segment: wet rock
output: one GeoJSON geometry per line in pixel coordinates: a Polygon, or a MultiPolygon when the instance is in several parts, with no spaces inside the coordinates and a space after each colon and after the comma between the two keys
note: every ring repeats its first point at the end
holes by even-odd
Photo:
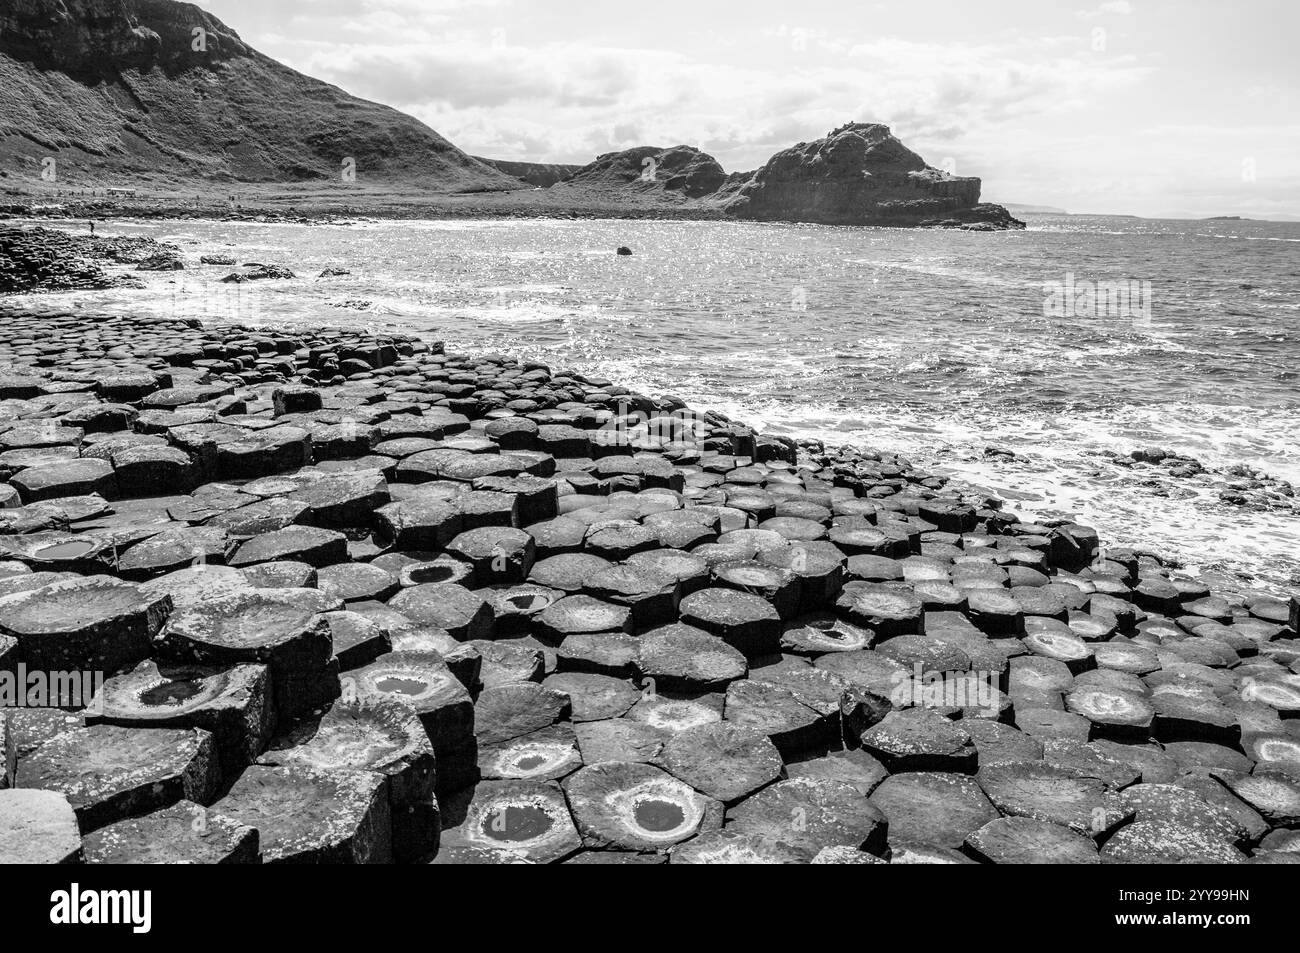
{"type": "MultiPolygon", "coordinates": [[[[400,585],[404,588],[428,584],[457,584],[467,588],[475,585],[474,568],[463,561],[445,554],[432,559],[427,558],[427,554],[405,554],[399,551],[390,551],[375,558],[370,562],[390,572],[396,572],[400,585]]],[[[498,617],[508,614],[513,611],[505,599],[498,599],[495,594],[503,590],[493,588],[483,593],[498,617]]],[[[513,608],[523,612],[528,608],[521,601],[513,608]]]]}

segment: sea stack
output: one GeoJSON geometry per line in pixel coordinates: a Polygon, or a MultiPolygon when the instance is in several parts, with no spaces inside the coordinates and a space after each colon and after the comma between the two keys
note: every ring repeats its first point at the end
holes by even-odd
{"type": "Polygon", "coordinates": [[[928,165],[922,157],[899,141],[885,124],[874,123],[849,123],[810,143],[800,143],[776,154],[748,180],[724,206],[729,215],[750,220],[808,222],[838,225],[949,225],[986,224],[995,228],[1024,228],[1002,206],[980,203],[981,180],[977,177],[955,175],[928,165]]]}

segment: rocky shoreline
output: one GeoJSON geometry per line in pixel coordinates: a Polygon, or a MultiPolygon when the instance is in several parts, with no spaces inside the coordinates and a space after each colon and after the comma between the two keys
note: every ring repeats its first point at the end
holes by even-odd
{"type": "Polygon", "coordinates": [[[1286,863],[1300,861],[1300,603],[1293,596],[1220,591],[1170,572],[1156,554],[1102,547],[1094,531],[1074,523],[1033,524],[893,457],[757,435],[743,424],[594,379],[497,354],[449,355],[436,341],[342,330],[221,326],[0,305],[0,686],[12,689],[0,703],[0,862],[871,863],[1163,862],[1286,863]]]}
{"type": "Polygon", "coordinates": [[[74,235],[62,230],[39,227],[22,227],[0,224],[0,292],[30,292],[96,290],[118,287],[143,288],[142,283],[128,275],[107,273],[101,263],[133,266],[138,271],[178,270],[183,268],[177,247],[145,237],[97,237],[93,235],[74,235]]]}

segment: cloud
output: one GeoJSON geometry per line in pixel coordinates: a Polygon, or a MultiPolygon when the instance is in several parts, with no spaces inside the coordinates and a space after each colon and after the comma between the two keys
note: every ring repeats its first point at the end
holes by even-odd
{"type": "Polygon", "coordinates": [[[1076,17],[1083,19],[1093,19],[1108,15],[1130,15],[1134,13],[1134,6],[1127,0],[1109,0],[1093,10],[1081,10],[1076,12],[1076,17]]]}
{"type": "Polygon", "coordinates": [[[752,169],[795,141],[815,139],[846,120],[882,121],[946,155],[976,151],[965,140],[999,124],[1066,113],[1095,98],[1138,83],[1147,71],[1131,59],[1092,55],[1081,36],[996,44],[925,43],[885,38],[854,44],[838,40],[838,56],[816,48],[815,35],[800,49],[785,46],[780,27],[767,31],[787,59],[781,69],[744,55],[725,61],[676,51],[565,41],[516,46],[513,31],[495,36],[481,29],[405,33],[399,41],[378,41],[372,31],[349,43],[279,37],[277,51],[296,67],[358,94],[410,112],[472,152],[533,161],[586,162],[596,153],[642,143],[703,145],[729,169],[752,169]]]}
{"type": "Polygon", "coordinates": [[[469,152],[501,158],[584,163],[599,153],[641,144],[701,146],[731,170],[752,170],[781,148],[816,138],[848,120],[883,122],[932,163],[952,156],[960,174],[979,175],[1002,198],[1077,207],[1083,193],[1114,209],[1141,196],[1214,189],[1244,153],[1258,155],[1260,191],[1293,202],[1295,163],[1274,145],[1296,145],[1292,131],[1257,146],[1185,130],[1202,121],[1226,133],[1282,117],[1297,88],[1283,56],[1233,52],[1280,47],[1297,16],[1278,0],[1272,18],[1211,11],[1198,21],[1167,5],[1139,7],[1127,0],[1091,0],[1063,6],[1005,4],[966,21],[960,0],[933,0],[925,19],[883,2],[848,8],[835,0],[805,0],[797,7],[771,0],[716,5],[674,0],[616,6],[589,0],[550,4],[487,0],[211,0],[210,8],[259,49],[305,72],[416,116],[469,152]],[[1165,138],[1150,134],[1159,122],[1165,138]]]}

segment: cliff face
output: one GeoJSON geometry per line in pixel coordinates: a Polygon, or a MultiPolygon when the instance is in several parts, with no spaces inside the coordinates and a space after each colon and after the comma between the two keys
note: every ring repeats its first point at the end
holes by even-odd
{"type": "Polygon", "coordinates": [[[196,6],[161,0],[8,0],[0,13],[0,42],[9,54],[43,68],[79,74],[110,74],[122,68],[148,68],[155,65],[184,65],[195,38],[192,30],[200,28],[207,32],[204,41],[211,59],[251,53],[232,30],[196,6]]]}
{"type": "Polygon", "coordinates": [[[807,222],[849,225],[867,224],[910,225],[942,221],[985,222],[1007,226],[1015,221],[999,206],[980,205],[980,178],[954,176],[927,165],[920,156],[906,147],[882,124],[850,123],[811,143],[801,143],[777,154],[724,202],[728,214],[749,220],[807,222]]]}
{"type": "Polygon", "coordinates": [[[35,174],[48,157],[57,160],[58,181],[74,188],[110,184],[182,184],[196,177],[216,181],[281,182],[318,179],[344,182],[344,160],[352,158],[356,181],[395,180],[442,192],[520,188],[520,182],[466,155],[424,124],[391,108],[361,100],[263,56],[243,43],[234,31],[195,5],[164,0],[3,0],[0,19],[0,164],[35,174]]]}

